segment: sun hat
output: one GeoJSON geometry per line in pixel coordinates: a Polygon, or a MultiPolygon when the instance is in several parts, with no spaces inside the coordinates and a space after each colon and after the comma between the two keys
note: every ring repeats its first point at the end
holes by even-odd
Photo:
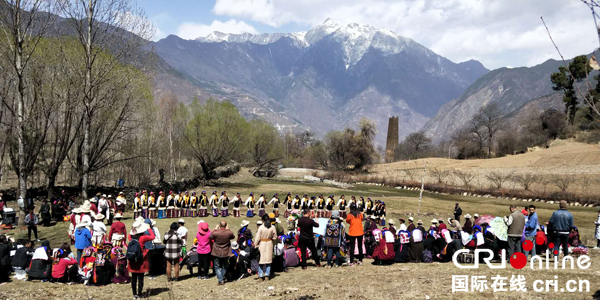
{"type": "Polygon", "coordinates": [[[340,214],[339,210],[334,210],[333,212],[332,210],[331,218],[334,218],[338,219],[340,218],[340,214]]]}
{"type": "Polygon", "coordinates": [[[112,195],[108,195],[108,198],[112,198],[113,196],[112,195]]]}
{"type": "Polygon", "coordinates": [[[268,215],[270,219],[274,219],[275,218],[275,214],[273,213],[269,213],[268,215]]]}
{"type": "Polygon", "coordinates": [[[260,220],[258,220],[257,223],[257,225],[261,225],[264,223],[260,220]]]}
{"type": "Polygon", "coordinates": [[[100,214],[96,214],[94,218],[96,219],[94,220],[101,220],[105,218],[105,216],[103,214],[99,213],[100,214]]]}
{"type": "Polygon", "coordinates": [[[417,222],[417,224],[423,224],[423,221],[419,219],[417,222]]]}
{"type": "Polygon", "coordinates": [[[79,209],[80,213],[89,213],[91,212],[91,208],[89,203],[84,203],[79,209]]]}
{"type": "Polygon", "coordinates": [[[124,193],[123,192],[119,192],[119,195],[123,195],[124,193]]]}
{"type": "Polygon", "coordinates": [[[480,216],[476,213],[475,215],[474,213],[474,217],[477,218],[480,216]]]}
{"type": "Polygon", "coordinates": [[[84,219],[86,220],[82,220],[79,224],[78,223],[76,227],[87,227],[91,225],[91,223],[88,219],[84,219]]]}
{"type": "Polygon", "coordinates": [[[279,218],[275,218],[275,222],[277,223],[281,223],[280,219],[279,218]]]}
{"type": "Polygon", "coordinates": [[[102,197],[105,198],[108,196],[105,194],[103,194],[102,197]]]}
{"type": "Polygon", "coordinates": [[[388,224],[393,225],[395,224],[395,222],[392,218],[391,220],[389,220],[388,224]]]}
{"type": "Polygon", "coordinates": [[[199,233],[203,235],[207,233],[209,229],[208,223],[204,222],[200,223],[198,228],[199,232],[199,233]]]}
{"type": "Polygon", "coordinates": [[[431,222],[433,224],[437,224],[438,222],[438,220],[434,219],[432,219],[431,222]]]}
{"type": "Polygon", "coordinates": [[[199,220],[197,223],[198,224],[206,222],[203,220],[199,220]]]}
{"type": "Polygon", "coordinates": [[[89,202],[94,203],[98,202],[97,201],[95,198],[91,198],[89,201],[89,202]]]}
{"type": "Polygon", "coordinates": [[[437,221],[440,223],[443,223],[444,220],[441,218],[437,221]]]}
{"type": "Polygon", "coordinates": [[[180,219],[179,218],[178,223],[184,223],[185,225],[185,223],[184,219],[180,219]]]}
{"type": "Polygon", "coordinates": [[[116,213],[114,217],[116,219],[121,219],[122,218],[122,214],[120,213],[116,213]]]}
{"type": "Polygon", "coordinates": [[[236,250],[239,249],[239,244],[235,241],[234,240],[231,244],[231,248],[232,250],[236,250]]]}
{"type": "Polygon", "coordinates": [[[376,219],[378,218],[374,215],[371,215],[370,218],[371,219],[375,220],[376,219]]]}
{"type": "Polygon", "coordinates": [[[244,227],[250,224],[251,223],[247,220],[243,220],[241,224],[241,227],[244,227]]]}
{"type": "Polygon", "coordinates": [[[414,221],[414,218],[413,217],[409,217],[409,219],[408,220],[412,222],[414,221]]]}
{"type": "Polygon", "coordinates": [[[465,217],[467,219],[471,219],[472,216],[470,214],[466,214],[465,217]]]}
{"type": "Polygon", "coordinates": [[[130,235],[136,235],[141,234],[149,230],[150,226],[144,222],[136,219],[136,221],[132,224],[132,228],[130,232],[130,235]]]}

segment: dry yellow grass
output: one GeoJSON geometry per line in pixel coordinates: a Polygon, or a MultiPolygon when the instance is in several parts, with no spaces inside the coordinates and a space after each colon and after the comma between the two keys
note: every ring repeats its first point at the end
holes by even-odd
{"type": "MultiPolygon", "coordinates": [[[[515,270],[509,266],[504,270],[491,270],[481,266],[479,270],[460,270],[452,264],[397,264],[390,266],[372,266],[369,259],[362,267],[345,267],[329,270],[313,268],[306,270],[294,269],[287,273],[279,273],[269,282],[259,282],[253,277],[219,286],[214,278],[205,282],[190,277],[186,269],[181,272],[182,280],[173,284],[168,284],[164,275],[152,280],[147,278],[144,289],[149,290],[151,299],[370,299],[427,299],[480,299],[590,299],[592,294],[600,288],[600,282],[597,278],[600,274],[599,253],[592,251],[592,267],[587,270],[528,270],[515,270]],[[560,276],[559,286],[563,286],[568,279],[584,279],[590,282],[590,292],[580,293],[493,292],[489,290],[485,292],[451,293],[452,275],[483,275],[490,281],[492,276],[500,275],[509,278],[513,275],[525,275],[529,291],[535,279],[553,280],[555,275],[560,276]]],[[[417,213],[418,193],[384,187],[360,186],[344,191],[328,186],[258,179],[241,174],[229,179],[218,190],[225,189],[231,193],[239,191],[246,197],[249,191],[264,192],[271,196],[274,192],[284,193],[288,191],[299,194],[308,191],[318,191],[325,194],[367,196],[384,200],[388,206],[388,216],[395,219],[412,215],[428,224],[433,217],[449,217],[455,202],[460,202],[465,214],[489,214],[503,216],[507,214],[509,204],[522,204],[514,201],[471,197],[447,196],[425,193],[421,205],[421,212],[417,213]]],[[[131,298],[130,284],[101,287],[87,287],[80,285],[63,285],[35,282],[14,282],[0,286],[0,299],[17,299],[21,300],[38,299],[122,299],[131,298]]],[[[584,244],[591,245],[595,242],[592,235],[597,212],[594,208],[573,207],[569,209],[574,213],[576,225],[580,228],[584,244]]],[[[49,239],[54,247],[65,241],[67,224],[62,223],[49,228],[40,228],[40,237],[49,239]]],[[[546,222],[556,205],[538,203],[538,213],[542,222],[546,222]]],[[[191,238],[195,233],[197,219],[187,218],[187,225],[191,238]]],[[[163,235],[173,219],[158,220],[158,227],[163,235]]],[[[230,227],[236,232],[243,218],[238,219],[229,217],[230,227]]],[[[208,217],[204,219],[213,227],[221,218],[208,217]]],[[[200,187],[196,190],[212,190],[214,187],[200,187]]],[[[128,219],[124,222],[129,226],[133,220],[128,219]]],[[[27,232],[17,232],[21,236],[27,232]]]]}
{"type": "MultiPolygon", "coordinates": [[[[550,148],[537,150],[527,153],[490,159],[481,159],[461,160],[441,158],[428,158],[384,164],[371,165],[370,170],[374,176],[389,176],[402,179],[409,179],[403,171],[407,169],[423,168],[426,164],[428,169],[437,168],[441,170],[459,170],[473,172],[477,177],[473,182],[474,186],[486,188],[491,184],[484,176],[490,172],[495,171],[506,173],[522,174],[526,173],[537,174],[549,178],[553,175],[567,175],[577,177],[578,181],[567,191],[596,193],[600,192],[600,187],[598,183],[600,179],[600,147],[596,145],[585,144],[571,141],[558,140],[553,143],[550,148]],[[581,179],[585,177],[589,178],[587,182],[581,179]]],[[[463,184],[456,178],[449,178],[450,184],[459,185],[463,184]]],[[[556,187],[549,183],[546,187],[548,191],[557,191],[556,187]]],[[[427,182],[438,182],[429,175],[425,178],[427,182]]],[[[542,190],[542,184],[535,184],[532,189],[542,190]]],[[[510,182],[506,187],[515,188],[521,188],[510,182]]]]}

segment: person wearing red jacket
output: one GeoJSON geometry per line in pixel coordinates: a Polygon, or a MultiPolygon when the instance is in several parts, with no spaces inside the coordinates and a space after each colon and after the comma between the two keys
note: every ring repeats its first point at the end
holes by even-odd
{"type": "Polygon", "coordinates": [[[438,221],[439,223],[438,227],[438,231],[440,232],[444,229],[448,229],[447,228],[446,224],[444,224],[444,221],[441,217],[438,221]]]}
{"type": "Polygon", "coordinates": [[[126,235],[126,228],[125,223],[121,222],[122,216],[119,212],[114,216],[115,220],[111,226],[109,232],[108,240],[111,241],[112,245],[115,247],[122,247],[124,243],[126,235]]]}
{"type": "Polygon", "coordinates": [[[148,249],[146,249],[145,244],[154,240],[155,238],[154,230],[149,230],[150,226],[141,219],[137,219],[133,224],[130,234],[129,240],[135,239],[138,240],[143,254],[143,259],[139,262],[128,261],[128,271],[132,273],[131,280],[132,291],[135,298],[142,297],[143,284],[144,280],[144,274],[149,271],[149,264],[148,249]],[[137,284],[137,290],[135,289],[137,284]],[[147,232],[150,234],[145,234],[147,232]]]}

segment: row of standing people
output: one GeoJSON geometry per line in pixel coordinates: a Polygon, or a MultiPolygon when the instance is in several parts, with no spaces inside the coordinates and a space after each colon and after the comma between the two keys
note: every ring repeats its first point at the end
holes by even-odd
{"type": "Polygon", "coordinates": [[[148,192],[144,190],[140,194],[136,192],[132,207],[135,217],[155,218],[208,217],[210,208],[213,217],[229,217],[229,209],[231,204],[234,217],[240,217],[240,210],[245,207],[247,217],[253,217],[258,209],[258,216],[261,217],[269,212],[267,210],[269,206],[277,218],[280,213],[280,206],[284,211],[284,217],[288,217],[294,210],[309,209],[312,217],[330,217],[333,209],[341,211],[342,217],[346,217],[346,210],[349,205],[354,203],[358,210],[367,214],[385,218],[386,212],[385,202],[378,200],[374,201],[370,198],[358,197],[352,196],[348,201],[343,194],[336,203],[333,195],[326,198],[321,194],[317,197],[310,197],[305,194],[302,198],[297,195],[293,196],[289,192],[282,201],[276,193],[269,201],[264,193],[255,199],[254,193],[250,193],[249,197],[244,200],[239,192],[230,200],[225,190],[219,196],[217,191],[213,191],[210,198],[204,190],[198,197],[195,191],[191,193],[187,191],[176,193],[172,191],[167,195],[161,190],[156,198],[154,192],[148,192]]]}

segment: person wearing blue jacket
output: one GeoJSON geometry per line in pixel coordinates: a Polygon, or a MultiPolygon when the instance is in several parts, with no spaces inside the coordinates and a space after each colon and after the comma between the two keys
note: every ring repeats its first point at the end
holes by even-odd
{"type": "Polygon", "coordinates": [[[530,252],[532,257],[536,255],[536,241],[537,229],[539,225],[538,222],[538,217],[536,212],[536,208],[534,205],[530,205],[528,209],[529,211],[529,216],[527,221],[525,224],[525,239],[532,242],[533,246],[532,251],[524,251],[526,258],[530,252]]]}
{"type": "Polygon", "coordinates": [[[91,240],[92,236],[90,231],[87,227],[91,225],[91,224],[87,219],[78,224],[75,233],[75,247],[77,250],[77,262],[79,263],[82,255],[83,249],[92,246],[92,242],[91,240]]]}
{"type": "Polygon", "coordinates": [[[574,228],[574,222],[573,217],[571,213],[567,211],[567,203],[565,200],[561,200],[559,206],[559,210],[555,211],[550,218],[549,222],[554,233],[553,235],[554,239],[554,250],[557,254],[555,254],[555,259],[558,259],[558,250],[562,244],[564,257],[568,255],[568,238],[572,228],[574,228]]]}

